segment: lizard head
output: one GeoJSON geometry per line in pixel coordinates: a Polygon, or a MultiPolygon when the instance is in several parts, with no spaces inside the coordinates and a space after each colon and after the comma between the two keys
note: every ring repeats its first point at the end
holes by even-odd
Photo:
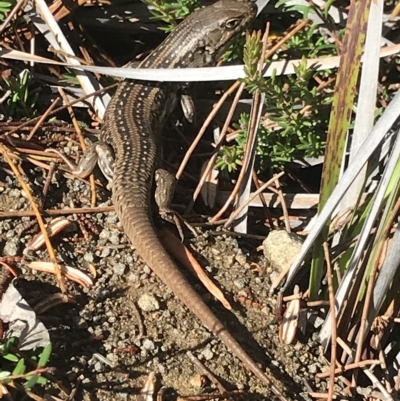
{"type": "Polygon", "coordinates": [[[151,68],[153,64],[160,68],[167,68],[202,67],[216,63],[235,37],[239,36],[250,24],[257,15],[257,6],[253,1],[247,0],[220,0],[215,3],[207,7],[196,11],[191,14],[182,22],[174,30],[164,41],[145,61],[143,66],[151,68]]]}

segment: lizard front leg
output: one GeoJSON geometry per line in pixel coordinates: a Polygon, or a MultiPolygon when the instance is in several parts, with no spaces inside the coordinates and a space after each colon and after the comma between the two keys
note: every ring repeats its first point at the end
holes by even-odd
{"type": "Polygon", "coordinates": [[[63,161],[67,164],[71,173],[81,178],[86,178],[93,170],[97,163],[98,164],[102,172],[110,184],[113,178],[114,160],[114,156],[111,148],[105,142],[96,142],[89,147],[80,160],[78,164],[76,164],[63,154],[57,150],[53,149],[46,149],[46,152],[50,152],[55,153],[61,157],[63,161]]]}

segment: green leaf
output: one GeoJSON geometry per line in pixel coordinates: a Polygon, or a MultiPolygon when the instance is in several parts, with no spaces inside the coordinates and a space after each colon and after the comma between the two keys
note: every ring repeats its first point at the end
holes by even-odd
{"type": "Polygon", "coordinates": [[[19,375],[24,374],[26,370],[26,366],[25,361],[24,359],[20,359],[17,364],[13,371],[13,375],[19,375]]]}
{"type": "Polygon", "coordinates": [[[9,361],[17,363],[19,360],[18,356],[15,355],[10,353],[4,353],[3,352],[2,357],[5,359],[9,361]]]}
{"type": "Polygon", "coordinates": [[[52,345],[50,342],[44,349],[41,354],[40,357],[38,364],[39,367],[43,367],[46,366],[47,363],[50,358],[52,350],[52,345]]]}
{"type": "Polygon", "coordinates": [[[25,386],[26,389],[31,389],[38,381],[40,377],[39,375],[34,375],[26,378],[28,379],[27,381],[24,386],[25,386]]]}
{"type": "Polygon", "coordinates": [[[39,376],[37,382],[37,384],[43,385],[47,384],[48,380],[44,377],[43,376],[39,376]]]}
{"type": "Polygon", "coordinates": [[[7,371],[0,371],[0,380],[2,380],[6,378],[11,375],[11,372],[7,371]]]}

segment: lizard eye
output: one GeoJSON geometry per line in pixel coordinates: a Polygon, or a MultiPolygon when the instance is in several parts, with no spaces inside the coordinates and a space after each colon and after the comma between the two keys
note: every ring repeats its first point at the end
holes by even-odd
{"type": "Polygon", "coordinates": [[[225,28],[229,30],[232,30],[236,28],[240,23],[240,19],[234,18],[230,19],[225,22],[225,28]]]}

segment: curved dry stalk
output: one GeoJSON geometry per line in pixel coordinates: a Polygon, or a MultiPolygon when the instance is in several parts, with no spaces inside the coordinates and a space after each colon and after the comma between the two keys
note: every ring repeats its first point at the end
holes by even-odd
{"type": "MultiPolygon", "coordinates": [[[[43,215],[52,216],[69,215],[76,214],[101,213],[114,212],[115,210],[113,206],[101,206],[103,207],[87,208],[81,208],[59,209],[52,209],[42,210],[43,215]]],[[[31,210],[25,210],[23,211],[0,212],[0,218],[14,218],[35,216],[35,212],[31,210]]]]}
{"type": "Polygon", "coordinates": [[[287,206],[280,183],[279,178],[278,179],[276,174],[275,176],[277,178],[276,181],[276,187],[278,194],[278,195],[282,209],[283,217],[284,215],[285,228],[288,233],[291,233],[291,228],[289,219],[289,215],[287,206]]]}
{"type": "Polygon", "coordinates": [[[276,181],[285,174],[285,172],[281,172],[273,177],[261,186],[248,198],[244,204],[233,212],[231,214],[229,218],[224,225],[224,227],[228,227],[233,221],[239,215],[243,209],[247,206],[260,194],[275,181],[276,181]]]}
{"type": "Polygon", "coordinates": [[[240,82],[237,81],[227,90],[219,100],[210,113],[207,118],[204,122],[192,144],[187,151],[182,161],[176,174],[176,179],[179,180],[194,150],[200,141],[205,132],[212,120],[218,112],[229,95],[230,95],[240,86],[240,82]]]}
{"type": "MultiPolygon", "coordinates": [[[[70,107],[74,105],[90,98],[96,95],[98,95],[110,89],[117,87],[119,83],[115,83],[100,89],[71,101],[69,104],[70,107]]],[[[33,118],[22,123],[9,131],[8,134],[10,136],[25,127],[30,126],[34,123],[38,122],[42,116],[37,117],[33,118]]],[[[55,114],[68,108],[69,105],[63,105],[51,111],[47,116],[49,117],[55,115],[55,114]]]]}
{"type": "Polygon", "coordinates": [[[60,100],[60,99],[58,96],[51,104],[48,108],[40,117],[40,118],[35,125],[25,140],[30,141],[36,132],[37,130],[48,116],[53,110],[60,100]]]}
{"type": "Polygon", "coordinates": [[[226,201],[222,208],[214,216],[210,221],[214,222],[219,219],[228,208],[232,201],[238,194],[242,186],[243,181],[248,171],[248,168],[253,157],[253,153],[255,152],[255,144],[258,124],[263,101],[262,101],[260,92],[256,91],[254,94],[253,101],[252,113],[250,117],[250,124],[247,137],[246,148],[245,154],[243,158],[243,164],[238,178],[235,186],[231,194],[226,201]]]}
{"type": "Polygon", "coordinates": [[[61,270],[57,260],[55,252],[51,244],[51,242],[47,233],[46,228],[38,207],[34,200],[32,195],[28,186],[25,182],[19,170],[12,159],[12,152],[4,145],[0,143],[0,153],[2,153],[17,179],[25,193],[30,203],[38,222],[41,231],[42,231],[46,245],[47,250],[49,254],[51,261],[53,262],[56,275],[60,288],[63,293],[67,291],[61,274],[61,270]]]}
{"type": "MultiPolygon", "coordinates": [[[[225,122],[218,142],[214,154],[209,161],[205,170],[196,188],[191,201],[186,210],[186,214],[191,210],[206,180],[207,175],[209,174],[215,163],[218,149],[222,146],[222,142],[226,135],[227,129],[241,94],[244,89],[244,84],[237,81],[227,90],[219,100],[210,113],[200,129],[199,132],[186,153],[182,161],[176,174],[177,181],[179,180],[190,158],[205,132],[212,120],[220,109],[227,98],[233,91],[238,90],[225,122]]],[[[264,40],[263,57],[263,62],[276,52],[283,44],[309,23],[308,19],[298,25],[286,35],[267,52],[266,51],[265,41],[264,40]]],[[[260,63],[260,71],[262,68],[262,63],[260,63]]]]}
{"type": "Polygon", "coordinates": [[[10,12],[6,18],[3,23],[0,27],[0,34],[3,32],[8,25],[11,20],[14,16],[19,10],[23,5],[25,1],[23,0],[18,0],[17,4],[14,7],[10,12]]]}
{"type": "MultiPolygon", "coordinates": [[[[243,92],[245,86],[243,83],[238,86],[238,89],[227,116],[223,127],[219,137],[218,142],[215,147],[213,156],[211,157],[193,194],[192,199],[186,210],[186,214],[190,212],[209,174],[214,167],[216,160],[218,156],[218,152],[222,145],[226,137],[228,130],[228,128],[240,98],[243,92]]],[[[205,129],[204,130],[201,135],[203,135],[208,125],[211,121],[208,122],[209,117],[211,116],[211,120],[215,115],[213,113],[215,109],[221,107],[224,101],[220,102],[223,97],[222,96],[220,100],[209,115],[201,130],[205,129]]],[[[181,169],[181,165],[183,169],[198,142],[196,144],[194,141],[190,148],[191,149],[191,153],[187,152],[184,160],[181,164],[180,168],[177,174],[178,179],[178,174],[181,169]],[[186,160],[185,164],[182,163],[186,160]]],[[[232,85],[231,89],[236,85],[232,85]]]]}
{"type": "Polygon", "coordinates": [[[328,392],[328,401],[332,401],[334,397],[334,390],[335,372],[337,349],[337,323],[336,318],[335,297],[332,266],[330,258],[330,254],[328,244],[327,242],[324,242],[323,246],[327,268],[328,290],[329,296],[329,300],[331,312],[331,358],[330,363],[331,367],[330,374],[330,380],[328,392]]]}

